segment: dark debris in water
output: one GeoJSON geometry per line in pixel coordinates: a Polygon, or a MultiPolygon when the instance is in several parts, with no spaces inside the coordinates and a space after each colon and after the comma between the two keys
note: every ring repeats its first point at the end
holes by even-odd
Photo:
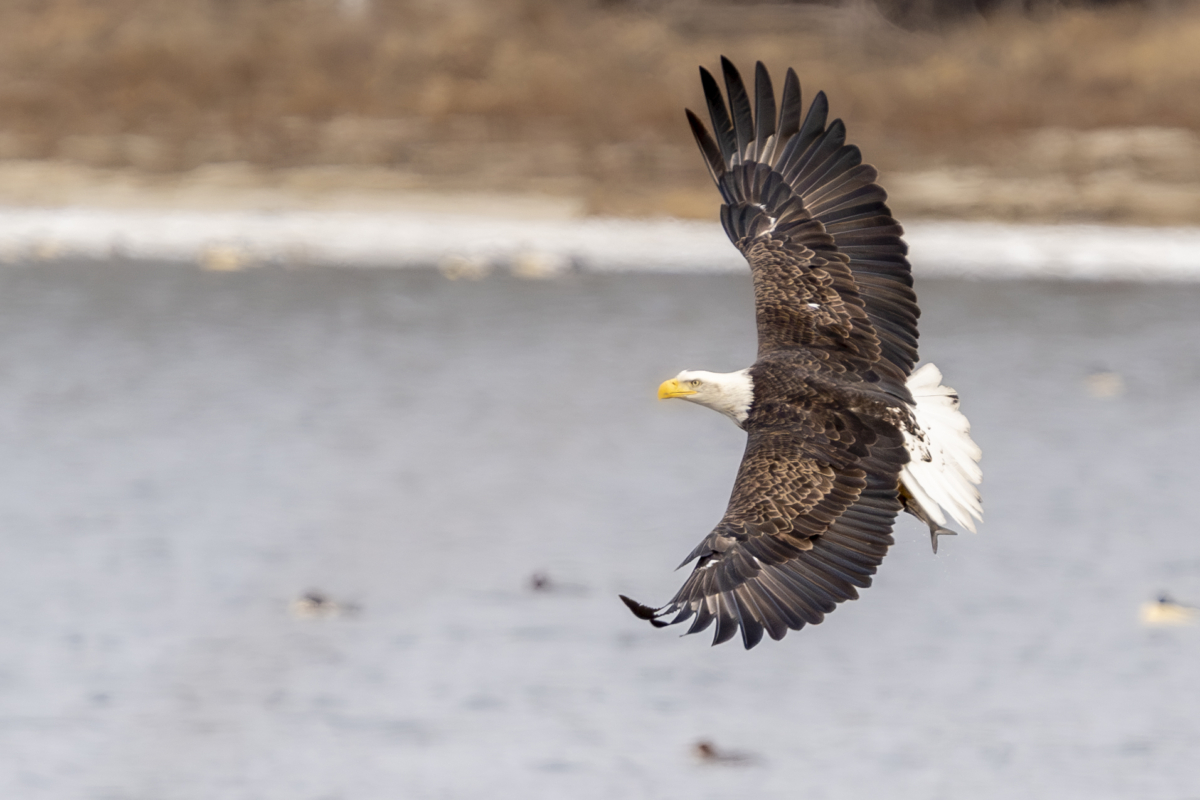
{"type": "Polygon", "coordinates": [[[549,572],[541,571],[535,571],[529,578],[526,584],[530,591],[538,593],[569,595],[582,595],[587,593],[587,588],[582,585],[562,582],[550,576],[549,572]]]}
{"type": "Polygon", "coordinates": [[[712,741],[703,739],[698,741],[693,745],[692,752],[702,763],[732,766],[748,766],[756,763],[758,759],[751,754],[732,751],[721,751],[712,741]]]}

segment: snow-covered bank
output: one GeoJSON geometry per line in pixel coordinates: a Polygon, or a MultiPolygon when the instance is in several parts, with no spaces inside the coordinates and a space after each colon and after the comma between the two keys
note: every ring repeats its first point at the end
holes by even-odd
{"type": "MultiPolygon", "coordinates": [[[[438,265],[464,275],[504,266],[527,275],[547,275],[569,269],[595,271],[711,272],[743,269],[743,263],[716,222],[606,219],[526,219],[517,217],[410,213],[288,211],[275,213],[65,208],[58,209],[0,208],[0,261],[80,256],[195,261],[216,269],[233,269],[260,264],[398,267],[438,265]]],[[[1079,279],[1200,280],[1200,229],[1076,225],[1044,226],[957,222],[915,222],[905,226],[917,275],[992,278],[1034,277],[1079,279]]]]}

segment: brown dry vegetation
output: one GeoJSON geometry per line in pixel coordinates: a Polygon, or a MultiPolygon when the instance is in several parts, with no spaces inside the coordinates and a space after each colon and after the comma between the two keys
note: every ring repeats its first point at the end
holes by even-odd
{"type": "Polygon", "coordinates": [[[777,74],[794,65],[806,91],[823,88],[870,160],[897,177],[891,185],[897,205],[914,213],[1200,222],[1200,6],[1153,12],[1131,7],[1058,11],[1035,20],[1014,16],[965,23],[937,34],[904,32],[885,21],[871,6],[732,6],[695,0],[642,9],[575,0],[372,0],[10,0],[0,6],[0,159],[37,159],[173,175],[212,163],[247,162],[276,171],[324,165],[380,166],[411,188],[549,193],[582,197],[592,212],[713,214],[713,199],[680,109],[703,107],[695,69],[725,53],[747,70],[760,58],[777,74]]]}

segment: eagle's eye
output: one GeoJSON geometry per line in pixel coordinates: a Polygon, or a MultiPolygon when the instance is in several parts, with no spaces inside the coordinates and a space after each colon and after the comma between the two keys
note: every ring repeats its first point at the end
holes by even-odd
{"type": "Polygon", "coordinates": [[[701,382],[699,379],[694,379],[689,382],[692,387],[696,387],[700,386],[701,382]]]}

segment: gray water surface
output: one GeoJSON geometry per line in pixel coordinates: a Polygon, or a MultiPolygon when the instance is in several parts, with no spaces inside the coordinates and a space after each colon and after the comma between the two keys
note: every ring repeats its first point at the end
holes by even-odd
{"type": "Polygon", "coordinates": [[[0,270],[0,796],[33,800],[587,798],[1200,798],[1200,628],[1142,628],[1137,608],[1162,590],[1200,601],[1200,541],[1195,524],[1200,436],[1200,286],[923,282],[922,351],[960,392],[984,453],[986,523],[980,534],[944,539],[935,558],[922,525],[905,517],[873,587],[817,625],[751,651],[653,629],[629,615],[616,593],[661,604],[684,578],[671,570],[723,513],[744,435],[718,414],[682,403],[656,403],[656,385],[682,368],[741,369],[754,355],[747,277],[575,276],[549,281],[448,282],[433,272],[326,270],[214,274],[166,264],[63,263],[0,270]],[[289,604],[314,588],[359,611],[330,619],[297,619],[289,604]],[[753,757],[744,767],[699,763],[690,752],[699,739],[753,757]],[[1100,369],[1118,372],[1126,390],[1115,397],[1089,395],[1086,377],[1100,369]],[[548,575],[554,591],[531,591],[532,574],[548,575]]]}

